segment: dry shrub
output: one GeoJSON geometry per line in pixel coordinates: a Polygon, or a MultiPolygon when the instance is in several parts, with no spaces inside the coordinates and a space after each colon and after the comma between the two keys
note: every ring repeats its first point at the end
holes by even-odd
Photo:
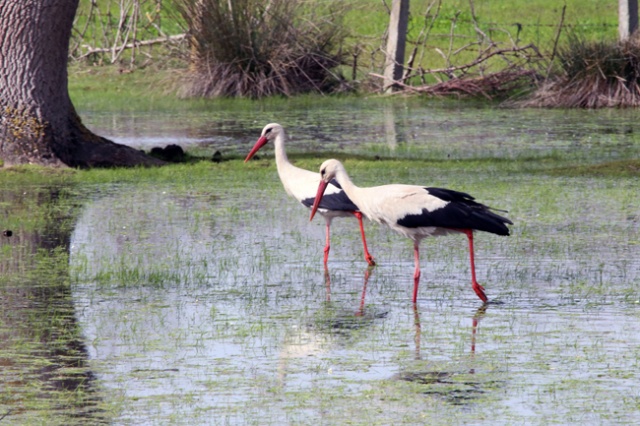
{"type": "Polygon", "coordinates": [[[289,96],[297,93],[330,91],[341,79],[333,70],[343,62],[339,48],[346,35],[340,26],[338,10],[324,2],[319,5],[297,0],[174,0],[186,24],[191,41],[189,74],[182,95],[189,97],[247,97],[256,98],[273,95],[289,96]]]}
{"type": "Polygon", "coordinates": [[[533,70],[521,69],[508,69],[498,72],[486,74],[479,76],[472,76],[468,75],[463,78],[455,78],[430,85],[417,86],[401,85],[406,93],[426,94],[427,95],[440,97],[447,96],[470,97],[483,97],[489,100],[500,99],[505,99],[521,92],[526,88],[531,86],[533,81],[539,78],[537,72],[533,70]]]}
{"type": "Polygon", "coordinates": [[[551,78],[536,91],[528,101],[524,102],[524,106],[597,108],[604,107],[633,107],[640,106],[640,41],[636,38],[620,42],[590,42],[572,35],[566,47],[559,49],[557,57],[561,70],[559,77],[551,78]]]}

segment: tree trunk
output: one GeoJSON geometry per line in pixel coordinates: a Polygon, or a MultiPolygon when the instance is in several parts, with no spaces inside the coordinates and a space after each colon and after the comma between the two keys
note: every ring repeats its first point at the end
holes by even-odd
{"type": "Polygon", "coordinates": [[[105,167],[164,164],[162,162],[132,148],[114,143],[91,132],[82,123],[68,95],[67,68],[68,50],[73,21],[79,0],[0,0],[0,155],[5,165],[36,164],[52,166],[91,167],[105,167]]]}

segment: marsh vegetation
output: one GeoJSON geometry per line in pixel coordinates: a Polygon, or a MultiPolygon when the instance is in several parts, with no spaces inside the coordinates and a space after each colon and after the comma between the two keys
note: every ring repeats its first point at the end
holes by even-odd
{"type": "MultiPolygon", "coordinates": [[[[1,170],[0,302],[1,424],[344,424],[474,424],[633,423],[639,414],[640,398],[637,389],[640,340],[638,333],[640,269],[639,134],[637,110],[584,111],[508,110],[487,103],[314,96],[256,101],[179,101],[172,97],[174,62],[150,65],[151,46],[142,60],[135,49],[124,63],[124,50],[108,49],[119,69],[73,65],[70,87],[75,105],[91,131],[140,150],[175,143],[187,150],[188,162],[154,169],[80,170],[23,167],[1,170]],[[466,191],[489,205],[506,209],[515,224],[511,238],[477,235],[478,276],[491,301],[483,307],[469,288],[465,237],[424,241],[422,283],[416,307],[410,303],[412,259],[410,243],[382,228],[367,224],[369,246],[379,265],[368,269],[362,260],[358,229],[354,222],[336,220],[329,269],[322,269],[323,226],[283,193],[269,150],[247,165],[241,161],[265,124],[276,120],[290,132],[289,157],[300,166],[314,171],[328,156],[342,159],[359,185],[399,182],[441,186],[466,191]],[[220,162],[209,161],[217,150],[220,162]]],[[[444,7],[438,16],[448,16],[447,25],[433,28],[432,37],[449,36],[452,21],[474,34],[474,22],[444,7]]],[[[554,27],[525,25],[518,34],[546,45],[553,43],[554,27]]],[[[596,16],[584,32],[606,26],[609,19],[591,4],[579,8],[596,16]]],[[[504,7],[480,2],[475,13],[503,17],[504,7]]],[[[384,19],[371,18],[356,28],[376,35],[384,19]]],[[[528,3],[513,8],[524,14],[530,9],[558,12],[528,3]]],[[[149,12],[147,31],[167,16],[149,12]]],[[[98,64],[105,59],[96,51],[85,58],[98,64]]],[[[119,47],[131,33],[107,44],[119,47]]],[[[352,27],[357,15],[343,16],[352,27]]],[[[379,45],[377,37],[361,50],[379,45]]]]}
{"type": "Polygon", "coordinates": [[[590,41],[575,35],[569,37],[567,45],[558,51],[558,66],[560,73],[549,81],[528,100],[524,105],[532,106],[574,108],[635,107],[640,106],[640,42],[635,38],[621,42],[617,41],[590,41]]]}
{"type": "Polygon", "coordinates": [[[630,423],[637,415],[638,322],[640,270],[637,254],[640,231],[637,173],[633,168],[640,149],[636,111],[512,111],[448,102],[424,104],[408,99],[379,103],[354,99],[300,99],[247,104],[190,104],[189,111],[84,111],[88,126],[106,136],[138,147],[166,137],[183,144],[192,155],[219,149],[227,161],[173,165],[157,169],[67,171],[5,170],[1,176],[4,225],[15,233],[2,241],[3,384],[0,415],[7,424],[283,424],[339,424],[348,418],[354,424],[630,423]],[[466,243],[463,236],[424,241],[423,279],[416,310],[411,303],[411,247],[403,238],[367,223],[370,248],[379,265],[369,270],[361,259],[360,237],[355,222],[336,220],[328,272],[322,268],[323,226],[283,193],[269,151],[245,166],[241,160],[275,110],[291,132],[290,158],[303,168],[314,169],[329,155],[344,159],[354,181],[364,185],[393,182],[421,183],[468,191],[487,204],[506,209],[515,224],[511,238],[477,235],[477,269],[491,302],[483,308],[469,287],[466,243]]]}
{"type": "MultiPolygon", "coordinates": [[[[223,0],[161,2],[153,0],[105,1],[82,1],[76,21],[70,56],[79,64],[116,64],[121,72],[128,73],[147,68],[168,70],[176,92],[190,97],[249,97],[354,91],[365,93],[378,92],[382,87],[390,2],[351,1],[279,1],[243,0],[233,3],[223,0]]],[[[547,0],[529,2],[518,0],[505,5],[486,1],[449,1],[411,1],[404,74],[399,84],[403,93],[431,96],[479,97],[504,100],[537,95],[529,105],[589,107],[638,105],[635,74],[637,39],[617,43],[617,10],[603,1],[585,3],[572,0],[560,4],[547,0]]]]}

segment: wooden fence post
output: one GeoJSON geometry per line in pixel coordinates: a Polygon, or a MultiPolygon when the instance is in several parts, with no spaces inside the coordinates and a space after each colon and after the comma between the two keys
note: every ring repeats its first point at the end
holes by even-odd
{"type": "Polygon", "coordinates": [[[394,83],[402,78],[405,52],[406,38],[408,25],[409,11],[409,0],[393,0],[391,10],[386,51],[386,56],[384,74],[384,81],[383,90],[386,92],[394,91],[398,86],[394,83]]]}
{"type": "Polygon", "coordinates": [[[618,27],[619,33],[619,40],[622,41],[626,40],[634,34],[638,27],[638,0],[619,0],[619,23],[618,27]]]}

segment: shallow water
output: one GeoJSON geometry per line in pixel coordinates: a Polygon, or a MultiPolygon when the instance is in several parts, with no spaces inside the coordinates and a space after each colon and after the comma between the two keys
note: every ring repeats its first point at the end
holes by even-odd
{"type": "MultiPolygon", "coordinates": [[[[413,259],[410,241],[366,222],[369,247],[379,266],[366,268],[356,221],[335,219],[328,272],[322,268],[323,221],[308,222],[308,211],[287,197],[275,178],[263,187],[255,184],[219,189],[214,182],[194,182],[192,192],[168,184],[103,186],[83,203],[69,240],[70,292],[64,306],[73,310],[83,345],[82,358],[91,375],[91,392],[99,394],[100,415],[83,423],[106,420],[113,424],[404,424],[632,424],[640,415],[640,337],[636,331],[640,313],[640,228],[639,184],[633,179],[565,178],[534,174],[459,170],[455,176],[455,188],[467,190],[488,204],[507,209],[515,225],[509,238],[481,234],[476,237],[477,275],[491,301],[484,307],[470,288],[466,238],[456,235],[422,242],[422,278],[417,306],[411,303],[413,259]]],[[[588,162],[637,155],[638,138],[633,131],[612,131],[636,126],[634,111],[570,112],[489,110],[449,104],[432,108],[408,102],[394,102],[395,148],[385,139],[384,110],[370,105],[282,111],[276,121],[265,113],[210,111],[201,113],[137,115],[128,125],[122,115],[86,114],[85,122],[106,136],[141,146],[156,144],[159,138],[196,145],[201,139],[212,142],[212,148],[246,153],[267,121],[292,122],[293,150],[320,149],[434,157],[543,156],[552,151],[588,162]],[[217,123],[207,130],[206,120],[217,123]]],[[[20,413],[12,412],[3,421],[21,421],[20,413]]],[[[358,177],[375,182],[375,172],[358,177]]]]}
{"type": "Polygon", "coordinates": [[[280,122],[291,137],[286,149],[291,152],[329,152],[342,151],[400,157],[457,158],[511,158],[548,155],[554,153],[572,157],[599,159],[613,159],[640,153],[640,112],[632,109],[607,111],[516,109],[499,109],[480,106],[469,106],[468,102],[426,102],[414,99],[381,100],[377,99],[354,99],[332,100],[315,99],[308,101],[293,101],[289,104],[256,104],[253,110],[239,110],[227,104],[215,104],[205,110],[164,113],[154,112],[136,112],[112,113],[89,112],[82,114],[85,124],[100,134],[121,143],[143,149],[175,143],[189,149],[212,154],[218,149],[224,155],[246,155],[249,146],[255,142],[262,128],[269,122],[280,122]]]}
{"type": "MultiPolygon", "coordinates": [[[[451,237],[423,242],[423,277],[416,311],[410,303],[413,265],[410,242],[375,226],[367,226],[371,250],[380,265],[366,269],[355,221],[336,219],[328,277],[322,267],[323,224],[309,221],[306,212],[276,187],[218,201],[174,196],[170,187],[151,190],[124,187],[85,206],[72,237],[71,265],[80,265],[78,281],[72,286],[74,302],[95,372],[122,410],[116,423],[133,424],[176,423],[255,424],[340,424],[345,417],[358,424],[441,423],[632,423],[638,414],[640,342],[636,327],[640,315],[638,241],[638,201],[628,196],[625,206],[615,203],[638,189],[634,180],[554,179],[555,197],[547,208],[531,205],[530,194],[549,183],[525,180],[491,196],[504,202],[516,224],[509,239],[480,234],[477,239],[478,273],[491,301],[484,309],[470,288],[465,237],[451,237]],[[132,272],[96,280],[86,278],[114,270],[132,272]]],[[[488,185],[495,176],[474,175],[473,188],[488,185]]]]}

